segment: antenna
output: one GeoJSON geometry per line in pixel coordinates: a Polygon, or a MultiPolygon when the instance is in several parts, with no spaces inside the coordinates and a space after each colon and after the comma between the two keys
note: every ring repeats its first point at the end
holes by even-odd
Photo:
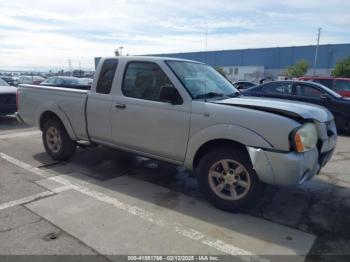
{"type": "MultiPolygon", "coordinates": [[[[205,69],[206,67],[205,72],[205,81],[204,94],[208,93],[207,92],[207,82],[208,66],[208,51],[207,53],[208,49],[208,24],[206,21],[205,26],[205,66],[206,64],[205,69]]],[[[207,99],[205,95],[205,102],[207,102],[207,99]]]]}

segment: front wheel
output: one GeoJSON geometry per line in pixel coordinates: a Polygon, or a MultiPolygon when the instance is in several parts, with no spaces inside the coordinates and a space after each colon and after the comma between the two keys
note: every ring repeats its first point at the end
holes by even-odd
{"type": "Polygon", "coordinates": [[[66,160],[71,157],[74,153],[76,149],[76,142],[70,139],[70,138],[61,122],[54,119],[49,120],[44,124],[43,129],[42,137],[43,143],[47,153],[55,160],[66,160]]]}
{"type": "Polygon", "coordinates": [[[198,180],[200,189],[211,203],[218,208],[231,212],[240,211],[248,208],[257,203],[260,199],[264,190],[264,185],[258,178],[252,167],[248,154],[244,150],[226,147],[228,148],[221,148],[208,152],[200,161],[198,171],[198,180]]]}

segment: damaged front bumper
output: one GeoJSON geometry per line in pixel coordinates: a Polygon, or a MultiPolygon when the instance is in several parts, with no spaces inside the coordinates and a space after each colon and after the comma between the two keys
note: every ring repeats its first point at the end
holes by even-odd
{"type": "Polygon", "coordinates": [[[269,184],[291,186],[301,184],[319,173],[321,169],[331,158],[335,149],[337,141],[337,133],[334,121],[330,121],[325,123],[318,123],[317,126],[319,134],[319,140],[317,148],[303,153],[293,152],[283,152],[272,150],[251,147],[247,146],[247,147],[253,167],[261,181],[269,184]]]}
{"type": "Polygon", "coordinates": [[[273,152],[255,148],[248,147],[249,154],[252,161],[253,167],[261,181],[269,184],[291,186],[300,184],[310,179],[319,172],[320,168],[330,159],[333,153],[333,150],[325,153],[320,156],[316,148],[310,151],[302,153],[291,152],[287,153],[273,152]]]}

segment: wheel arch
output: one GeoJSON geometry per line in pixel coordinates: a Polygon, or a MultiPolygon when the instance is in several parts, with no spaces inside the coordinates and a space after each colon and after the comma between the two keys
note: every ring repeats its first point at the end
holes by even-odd
{"type": "Polygon", "coordinates": [[[216,125],[205,128],[196,134],[191,136],[188,143],[188,147],[185,158],[184,165],[191,170],[195,169],[201,156],[206,152],[211,149],[215,146],[230,146],[243,149],[244,151],[248,153],[246,146],[251,146],[259,148],[273,148],[273,145],[271,144],[264,138],[255,132],[249,129],[245,128],[241,126],[230,124],[219,124],[221,125],[216,125]]]}
{"type": "Polygon", "coordinates": [[[225,139],[215,139],[207,142],[200,146],[195,155],[193,161],[193,169],[197,169],[200,160],[205,154],[215,148],[224,147],[230,147],[242,150],[244,152],[249,156],[248,150],[247,150],[246,146],[239,142],[233,140],[225,139]]]}
{"type": "Polygon", "coordinates": [[[72,128],[68,119],[63,115],[53,111],[54,110],[45,110],[40,116],[39,118],[38,125],[41,131],[42,129],[43,131],[43,127],[46,122],[51,119],[57,120],[57,121],[61,123],[67,132],[69,136],[72,140],[76,140],[76,136],[72,128]]]}

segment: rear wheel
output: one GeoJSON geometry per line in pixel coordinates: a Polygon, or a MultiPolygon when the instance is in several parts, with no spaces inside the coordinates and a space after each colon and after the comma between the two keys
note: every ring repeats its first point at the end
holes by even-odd
{"type": "Polygon", "coordinates": [[[64,127],[61,122],[55,119],[51,119],[46,122],[43,126],[43,131],[42,135],[43,143],[47,153],[55,160],[66,160],[70,158],[74,154],[76,147],[75,141],[71,140],[64,127]]]}
{"type": "Polygon", "coordinates": [[[264,185],[258,178],[252,167],[248,154],[242,150],[231,148],[221,148],[209,152],[200,160],[198,178],[199,185],[201,190],[207,198],[214,206],[227,211],[240,211],[250,207],[259,201],[263,193],[264,185]]]}

